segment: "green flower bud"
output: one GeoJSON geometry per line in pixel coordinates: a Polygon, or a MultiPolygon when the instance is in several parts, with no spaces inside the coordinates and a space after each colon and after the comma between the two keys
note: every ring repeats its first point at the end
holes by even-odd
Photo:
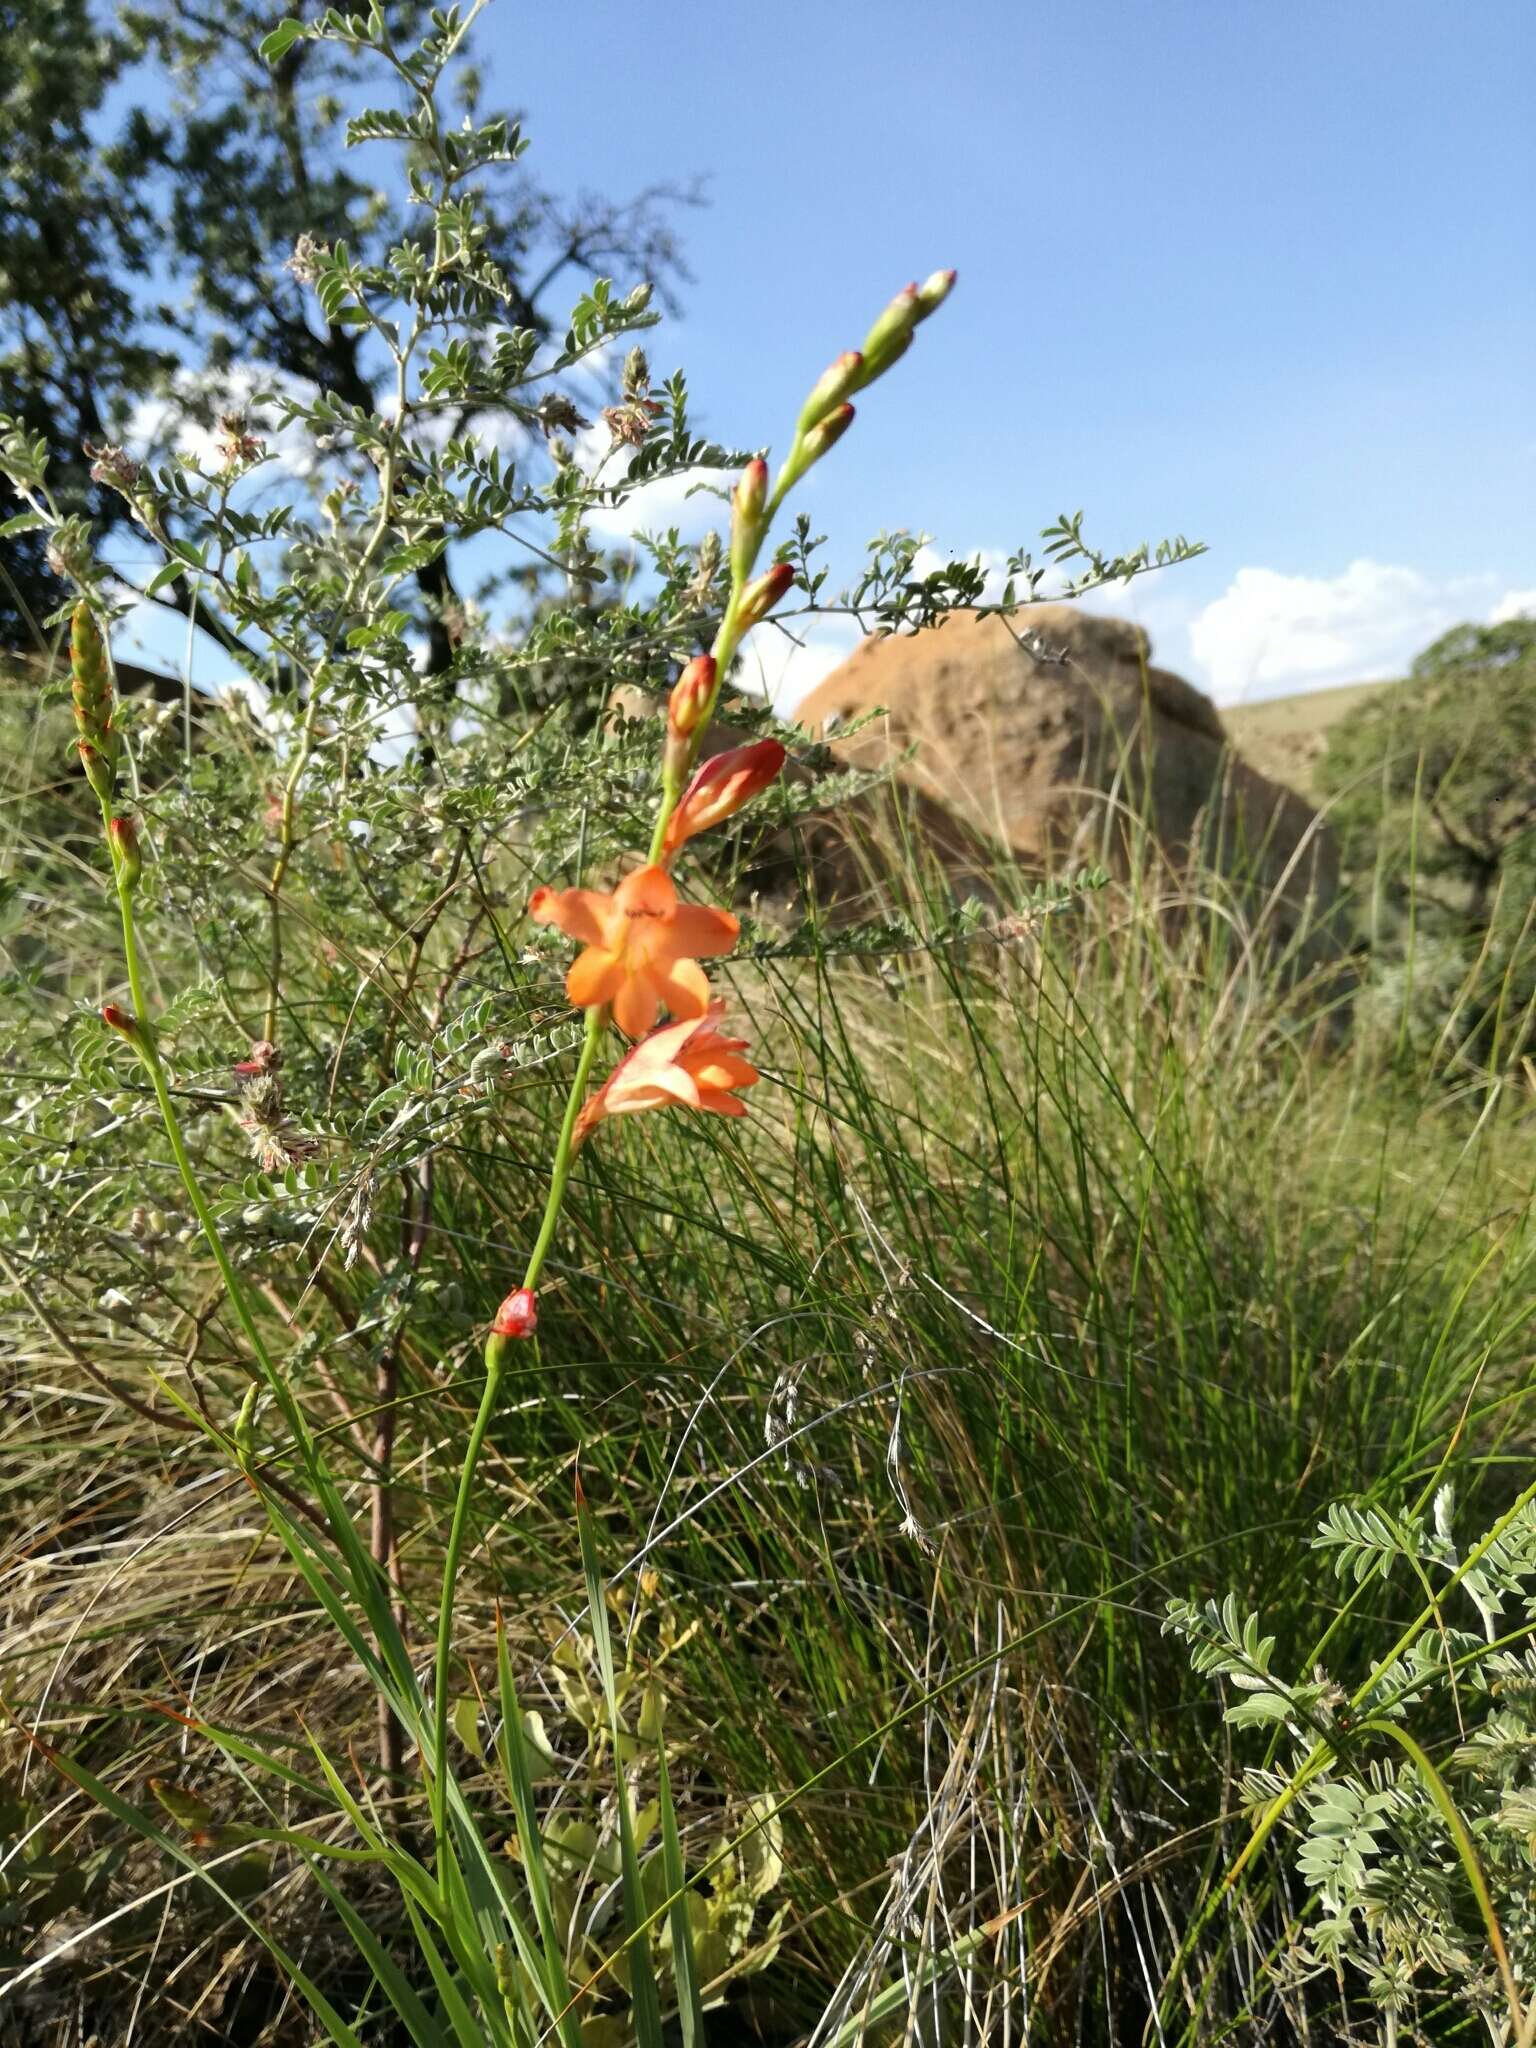
{"type": "Polygon", "coordinates": [[[119,747],[118,738],[112,727],[113,692],[109,660],[104,636],[90,606],[83,600],[75,607],[71,624],[72,703],[78,736],[77,747],[91,787],[104,803],[110,800],[119,747]]]}
{"type": "Polygon", "coordinates": [[[745,468],[732,496],[731,563],[733,576],[738,580],[745,576],[753,561],[762,538],[764,510],[768,493],[768,472],[766,463],[760,458],[754,458],[745,468]]]}
{"type": "Polygon", "coordinates": [[[117,874],[130,889],[138,884],[141,872],[142,859],[135,820],[128,817],[113,817],[108,824],[108,840],[117,874]]]}
{"type": "Polygon", "coordinates": [[[918,322],[930,316],[944,301],[953,289],[957,276],[957,271],[952,268],[933,272],[917,291],[918,322]]]}
{"type": "Polygon", "coordinates": [[[849,350],[840,355],[816,383],[806,401],[797,423],[796,436],[806,435],[858,388],[862,378],[864,359],[861,351],[849,350]]]}
{"type": "Polygon", "coordinates": [[[863,365],[859,380],[860,388],[885,372],[904,350],[921,315],[918,302],[918,285],[911,283],[895,296],[872,326],[863,344],[863,365]]]}

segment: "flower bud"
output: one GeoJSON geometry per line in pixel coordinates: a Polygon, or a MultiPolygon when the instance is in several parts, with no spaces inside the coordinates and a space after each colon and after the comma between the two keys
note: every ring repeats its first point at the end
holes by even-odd
{"type": "Polygon", "coordinates": [[[918,321],[922,316],[919,304],[919,287],[913,282],[895,296],[872,326],[863,344],[863,364],[858,378],[861,387],[883,374],[904,350],[918,321]]]}
{"type": "Polygon", "coordinates": [[[129,817],[113,817],[108,824],[108,841],[117,873],[127,886],[132,887],[138,883],[141,873],[142,859],[135,820],[129,817]]]}
{"type": "Polygon", "coordinates": [[[503,1301],[492,1323],[485,1345],[485,1359],[488,1369],[495,1370],[509,1342],[528,1338],[534,1333],[538,1321],[535,1290],[521,1286],[509,1294],[503,1301]]]}
{"type": "Polygon", "coordinates": [[[857,388],[862,380],[864,358],[860,351],[850,350],[840,355],[823,374],[809,394],[797,423],[797,436],[804,436],[857,388]]]}
{"type": "Polygon", "coordinates": [[[104,1024],[124,1037],[139,1052],[144,1053],[147,1048],[147,1031],[140,1021],[133,1013],[111,1003],[102,1006],[99,1013],[104,1024]]]}
{"type": "Polygon", "coordinates": [[[785,749],[777,740],[764,739],[726,751],[702,763],[669,819],[663,843],[664,858],[670,859],[687,840],[736,814],[779,775],[785,760],[785,749]]]}
{"type": "Polygon", "coordinates": [[[918,311],[916,319],[920,322],[930,316],[945,300],[953,288],[957,277],[956,269],[934,271],[918,289],[917,298],[918,311]]]}
{"type": "Polygon", "coordinates": [[[776,564],[746,587],[741,596],[737,609],[737,623],[742,634],[766,617],[794,582],[794,569],[789,563],[782,562],[776,564]]]}
{"type": "Polygon", "coordinates": [[[113,794],[114,776],[106,756],[88,740],[82,738],[76,742],[76,748],[90,787],[101,802],[110,803],[113,794]]]}
{"type": "Polygon", "coordinates": [[[762,537],[763,515],[768,493],[768,468],[763,458],[754,458],[745,468],[732,496],[731,563],[733,576],[739,579],[745,576],[751,565],[762,537]]]}
{"type": "Polygon", "coordinates": [[[841,438],[855,417],[855,409],[851,403],[842,403],[830,411],[804,436],[802,445],[806,455],[806,468],[820,458],[841,438]]]}
{"type": "Polygon", "coordinates": [[[708,653],[695,657],[686,665],[672,688],[668,709],[668,733],[686,739],[696,731],[707,711],[715,693],[717,670],[715,659],[708,653]]]}
{"type": "Polygon", "coordinates": [[[493,1333],[513,1338],[525,1338],[533,1333],[537,1324],[536,1292],[529,1287],[520,1287],[509,1294],[502,1303],[492,1324],[493,1333]]]}
{"type": "Polygon", "coordinates": [[[75,606],[71,622],[72,697],[76,724],[81,737],[103,751],[107,750],[113,695],[105,641],[92,609],[84,599],[75,606]]]}

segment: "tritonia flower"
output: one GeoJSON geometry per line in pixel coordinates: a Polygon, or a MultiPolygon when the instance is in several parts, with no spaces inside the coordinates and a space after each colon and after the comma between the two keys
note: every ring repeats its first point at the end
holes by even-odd
{"type": "Polygon", "coordinates": [[[761,1075],[742,1055],[746,1041],[725,1036],[720,1029],[726,1004],[717,998],[702,1017],[663,1026],[637,1043],[583,1108],[576,1129],[576,1143],[580,1145],[603,1118],[674,1106],[739,1117],[746,1111],[736,1092],[757,1083],[761,1075]]]}

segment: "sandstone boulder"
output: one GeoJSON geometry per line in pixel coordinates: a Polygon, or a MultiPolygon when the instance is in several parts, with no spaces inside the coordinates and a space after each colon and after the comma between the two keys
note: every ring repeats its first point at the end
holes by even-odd
{"type": "MultiPolygon", "coordinates": [[[[1332,837],[1306,801],[1262,775],[1233,752],[1215,706],[1185,679],[1150,664],[1150,645],[1141,628],[1068,605],[1035,605],[1001,617],[958,613],[916,634],[870,638],[810,694],[796,714],[799,723],[854,767],[889,767],[950,861],[974,880],[987,864],[979,849],[1004,849],[1025,866],[1047,868],[1100,860],[1120,869],[1151,852],[1172,879],[1196,857],[1230,877],[1236,894],[1280,944],[1322,919],[1338,894],[1338,864],[1332,837]],[[841,730],[877,708],[881,715],[842,739],[841,730]]],[[[823,829],[815,854],[825,875],[838,867],[823,829]]]]}

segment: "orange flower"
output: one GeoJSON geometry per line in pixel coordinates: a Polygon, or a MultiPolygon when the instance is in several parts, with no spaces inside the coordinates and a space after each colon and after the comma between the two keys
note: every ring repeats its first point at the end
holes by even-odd
{"type": "Polygon", "coordinates": [[[745,1107],[732,1092],[755,1084],[761,1078],[756,1069],[740,1055],[747,1041],[725,1037],[718,1029],[726,1007],[722,999],[712,1001],[704,1015],[661,1027],[638,1042],[615,1068],[602,1087],[584,1106],[576,1127],[575,1141],[579,1146],[604,1117],[675,1105],[732,1116],[745,1115],[745,1107]]]}
{"type": "Polygon", "coordinates": [[[662,850],[668,861],[688,839],[735,814],[778,775],[786,758],[783,746],[777,740],[765,739],[725,751],[701,764],[668,822],[662,850]]]}
{"type": "Polygon", "coordinates": [[[739,931],[738,919],[721,909],[679,903],[674,884],[661,867],[647,866],[627,875],[612,894],[582,889],[537,889],[528,906],[536,922],[552,924],[585,947],[569,969],[565,987],[570,1002],[581,1009],[610,1004],[619,1029],[634,1039],[651,1029],[663,1007],[679,1018],[698,1018],[709,1005],[709,986],[697,960],[728,952],[739,931]]]}

